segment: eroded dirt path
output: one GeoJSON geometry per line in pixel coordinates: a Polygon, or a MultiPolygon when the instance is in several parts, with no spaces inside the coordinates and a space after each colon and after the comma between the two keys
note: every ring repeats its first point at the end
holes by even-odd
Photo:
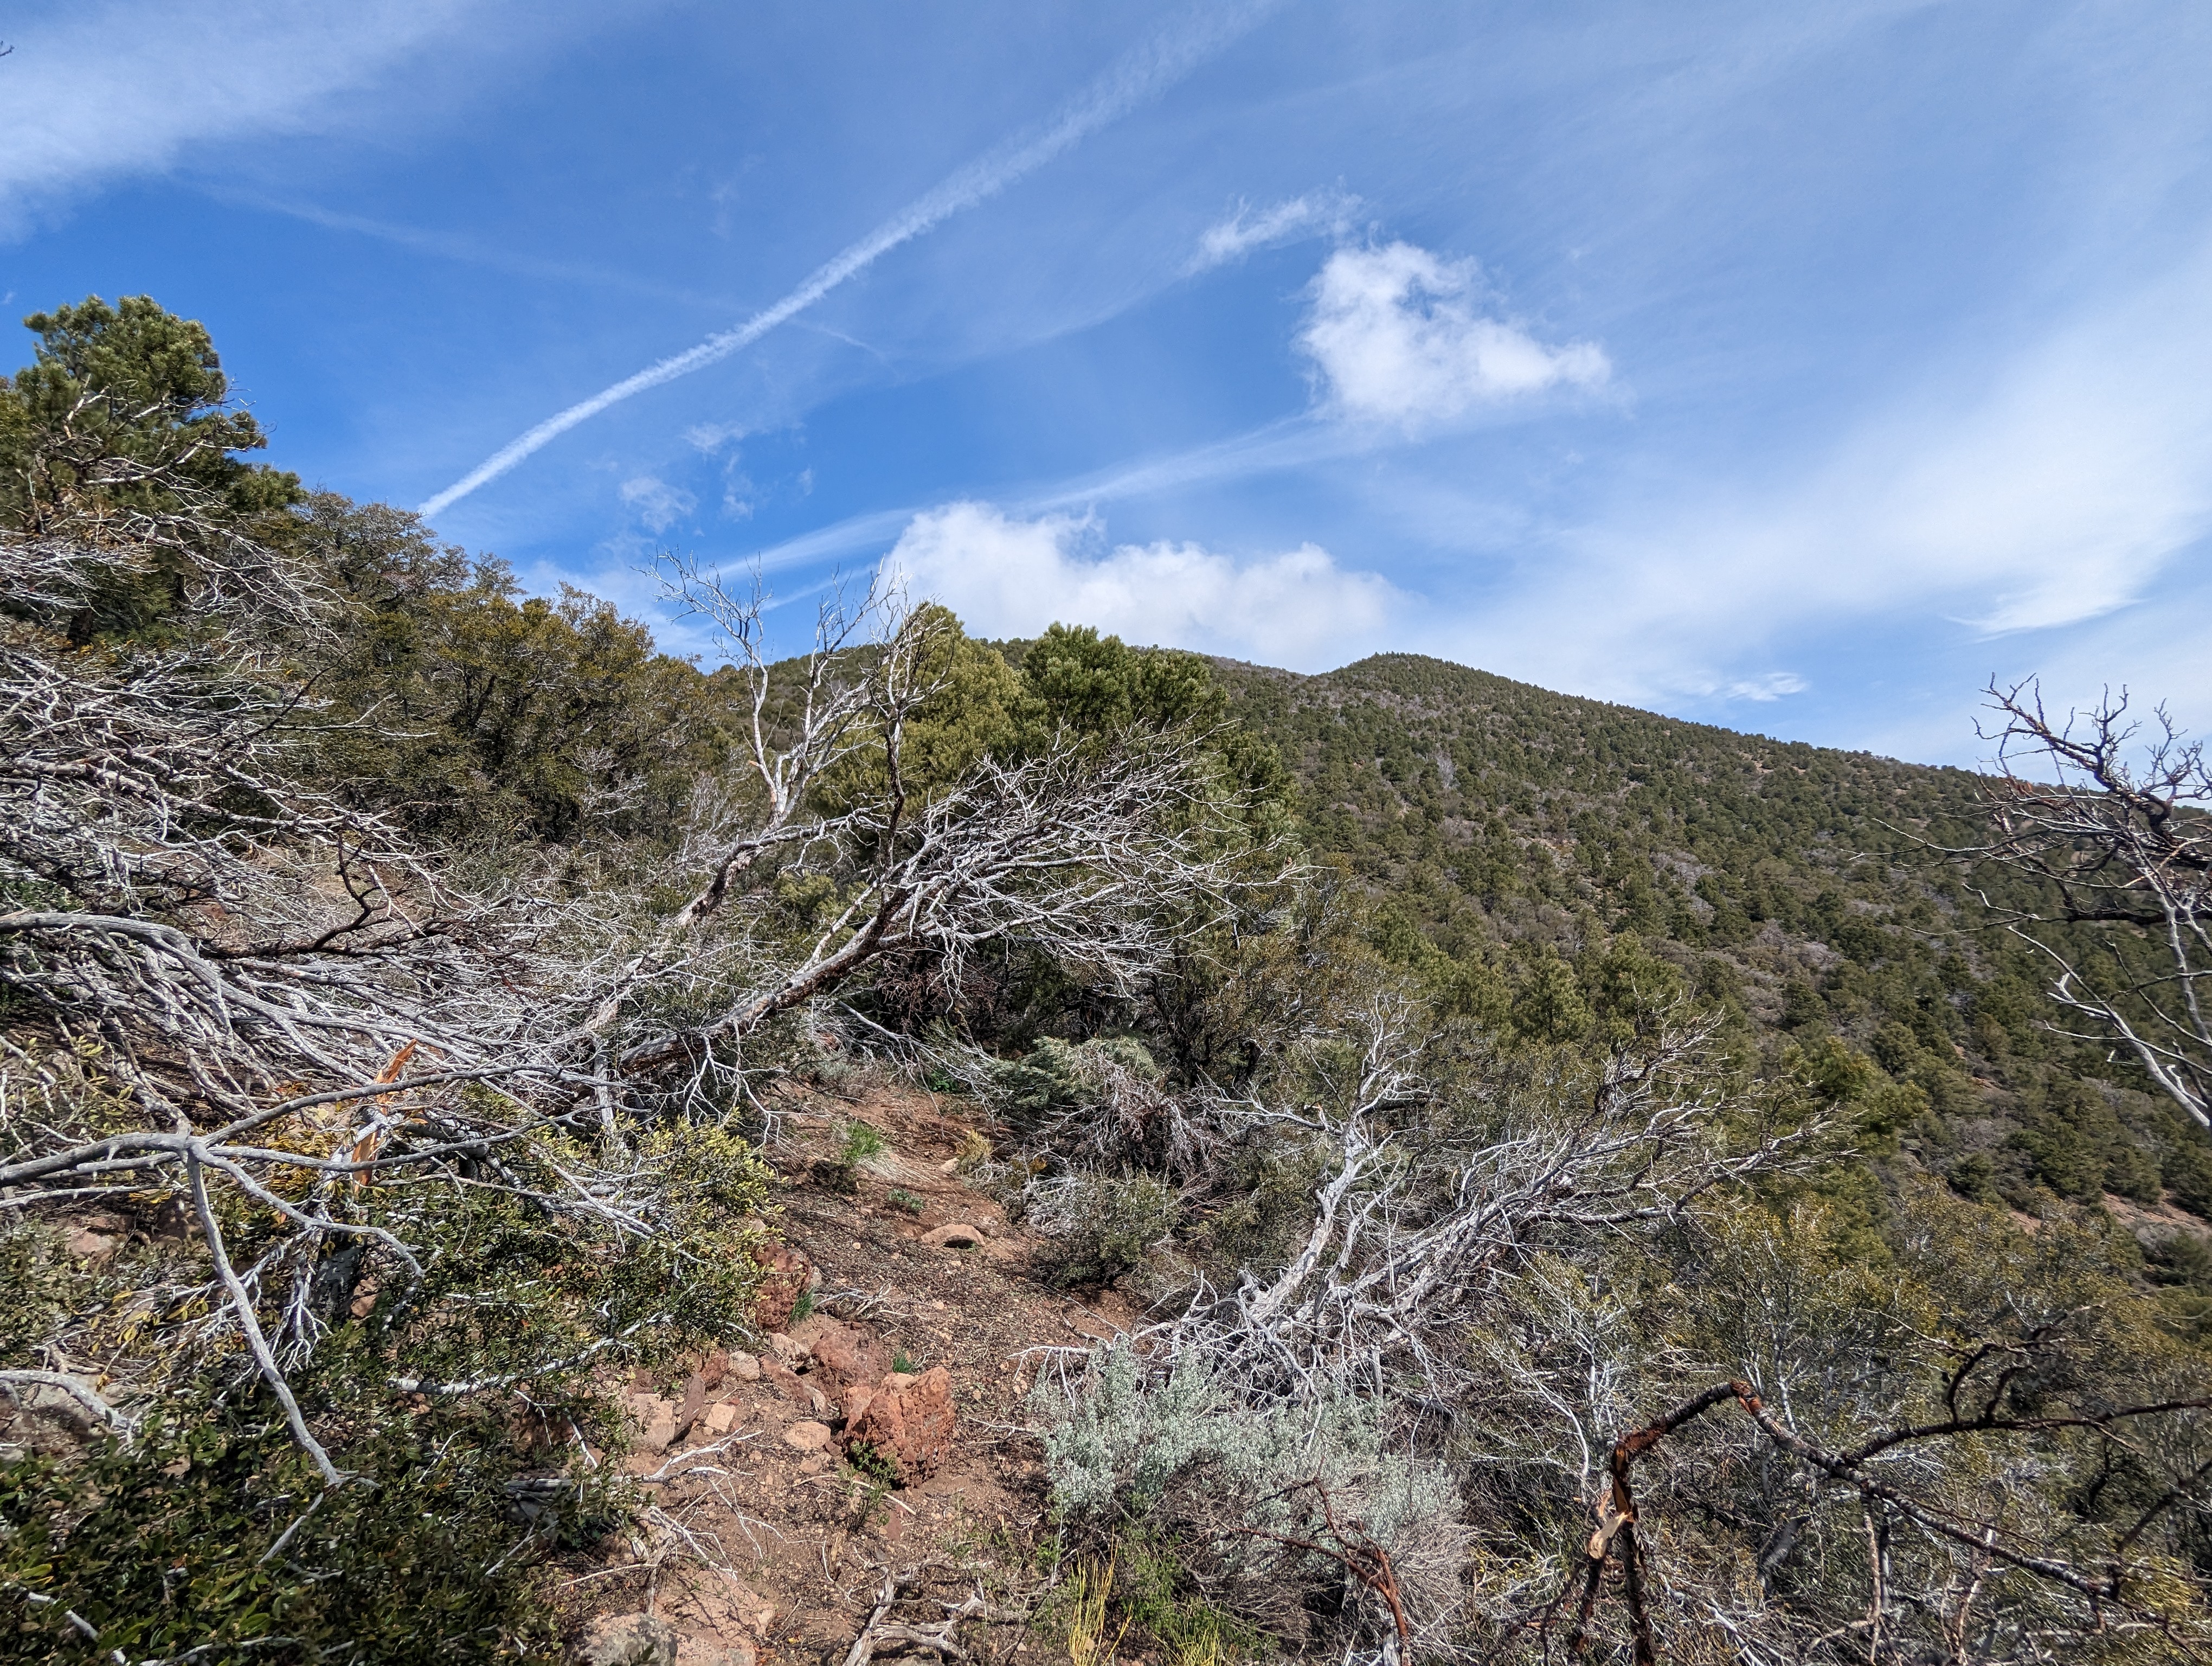
{"type": "MultiPolygon", "coordinates": [[[[1033,1270],[1040,1240],[1008,1225],[1003,1208],[961,1179],[960,1158],[976,1150],[977,1134],[927,1093],[875,1089],[852,1101],[793,1095],[771,1156],[785,1180],[779,1225],[785,1243],[811,1261],[818,1281],[798,1313],[768,1336],[763,1353],[712,1356],[685,1380],[631,1385],[639,1444],[625,1461],[658,1504],[644,1523],[571,1576],[569,1589],[602,1652],[618,1650],[640,1614],[663,1623],[647,1631],[665,1649],[672,1626],[681,1666],[838,1662],[878,1609],[885,1572],[921,1572],[899,1595],[894,1622],[936,1620],[964,1599],[1018,1604],[1046,1525],[1040,1448],[1027,1429],[1026,1400],[1036,1378],[1130,1322],[1131,1313],[1089,1305],[1048,1286],[1033,1270]],[[880,1132],[885,1149],[848,1166],[838,1161],[848,1127],[858,1121],[880,1132]],[[939,1438],[933,1416],[949,1397],[951,1437],[939,1438]],[[877,1433],[883,1451],[849,1441],[854,1429],[877,1433]],[[884,1431],[909,1431],[903,1462],[884,1431]]],[[[979,1617],[963,1621],[963,1646],[1000,1660],[1036,1649],[1021,1626],[979,1617]]]]}

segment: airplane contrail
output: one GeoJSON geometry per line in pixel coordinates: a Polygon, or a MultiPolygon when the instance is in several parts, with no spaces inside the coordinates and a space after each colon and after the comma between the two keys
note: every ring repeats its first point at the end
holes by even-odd
{"type": "Polygon", "coordinates": [[[541,422],[420,506],[418,514],[430,517],[511,469],[556,438],[619,402],[729,357],[793,317],[892,250],[933,228],[946,219],[985,201],[1164,89],[1246,32],[1281,0],[1248,0],[1243,5],[1204,8],[1176,27],[1128,54],[1070,103],[1035,137],[1004,143],[968,164],[813,272],[792,292],[737,325],[647,368],[541,422]]]}

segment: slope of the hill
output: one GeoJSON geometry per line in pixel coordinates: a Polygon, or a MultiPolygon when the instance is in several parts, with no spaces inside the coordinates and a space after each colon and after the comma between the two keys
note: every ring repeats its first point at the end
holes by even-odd
{"type": "Polygon", "coordinates": [[[1235,716],[1275,744],[1300,788],[1301,818],[1313,853],[1346,861],[1379,897],[1377,944],[1387,953],[1510,972],[1557,957],[1570,964],[1597,940],[1629,931],[1680,968],[1699,994],[1741,1015],[1741,1034],[1774,1064],[1793,1046],[1808,1057],[1837,1057],[1831,1037],[1925,1096],[1925,1109],[1898,1129],[1905,1150],[1971,1195],[2000,1195],[2027,1209],[2045,1191],[2180,1225],[2176,1208],[2212,1214],[2212,1147],[2106,1052],[2052,1035],[2029,952],[1990,926],[1960,866],[1936,852],[1978,842],[1980,781],[1971,773],[1765,739],[1559,694],[1430,658],[1386,654],[1318,677],[1216,661],[1235,716]]]}

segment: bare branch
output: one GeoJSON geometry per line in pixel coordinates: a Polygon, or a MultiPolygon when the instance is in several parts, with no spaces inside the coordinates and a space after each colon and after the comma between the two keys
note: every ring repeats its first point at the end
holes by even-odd
{"type": "Polygon", "coordinates": [[[1948,854],[1992,865],[2027,885],[2032,901],[1982,897],[2002,922],[2050,967],[2049,994],[2060,1008],[2087,1025],[2082,1038],[2118,1041],[2163,1092],[2203,1125],[2212,1126],[2212,1012],[2204,996],[2212,972],[2212,777],[2201,742],[2190,741],[2162,706],[2146,722],[2132,717],[2125,690],[2087,711],[2051,717],[2033,681],[1988,690],[2000,725],[1984,734],[1998,746],[1985,800],[1995,836],[1988,845],[1948,854]]]}

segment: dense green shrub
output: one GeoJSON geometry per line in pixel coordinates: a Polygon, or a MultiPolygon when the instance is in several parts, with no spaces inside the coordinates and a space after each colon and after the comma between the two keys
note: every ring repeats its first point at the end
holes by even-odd
{"type": "Polygon", "coordinates": [[[1104,1283],[1137,1268],[1175,1233],[1180,1203],[1175,1190],[1158,1177],[1141,1172],[1115,1175],[1077,1170],[1031,1183],[1024,1197],[1026,1221],[1052,1241],[1044,1258],[1048,1277],[1062,1285],[1104,1283]]]}
{"type": "Polygon", "coordinates": [[[1107,1090],[1109,1069],[1118,1067],[1146,1080],[1158,1079],[1160,1069],[1142,1042],[1128,1036],[1107,1036],[1073,1043],[1054,1037],[1044,1037],[1019,1059],[996,1062],[990,1070],[993,1083],[1003,1095],[1008,1116],[1018,1123],[1032,1122],[1051,1113],[1096,1105],[1107,1090]]]}
{"type": "Polygon", "coordinates": [[[280,1662],[416,1663],[555,1659],[556,1638],[542,1596],[545,1549],[591,1541],[620,1517],[598,1473],[517,1442],[510,1418],[489,1406],[405,1408],[375,1385],[356,1383],[364,1395],[337,1456],[365,1478],[317,1502],[322,1484],[264,1400],[252,1394],[204,1405],[174,1404],[148,1422],[131,1444],[107,1438],[73,1456],[36,1456],[0,1467],[0,1580],[51,1600],[20,1611],[0,1633],[0,1659],[99,1661],[180,1657],[280,1662]],[[73,1611],[99,1633],[96,1649],[65,1617],[73,1611]]]}

